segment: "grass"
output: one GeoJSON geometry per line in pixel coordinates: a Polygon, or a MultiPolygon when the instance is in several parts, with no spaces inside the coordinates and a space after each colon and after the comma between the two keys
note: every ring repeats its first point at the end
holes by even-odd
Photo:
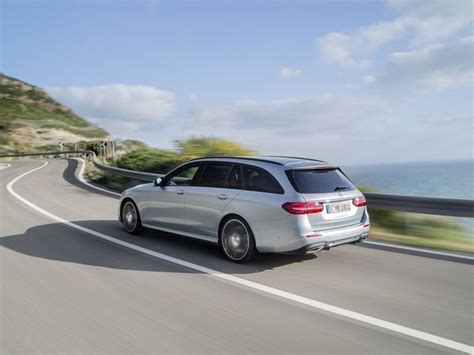
{"type": "Polygon", "coordinates": [[[92,163],[89,162],[86,167],[86,178],[92,183],[103,187],[110,190],[120,193],[129,188],[140,184],[147,183],[144,181],[131,179],[125,177],[107,173],[97,170],[92,163]]]}
{"type": "Polygon", "coordinates": [[[474,244],[467,239],[454,240],[449,238],[444,239],[434,238],[427,238],[414,235],[409,235],[396,233],[375,227],[371,229],[371,231],[369,240],[373,240],[387,242],[394,244],[398,244],[416,247],[464,253],[474,254],[474,244]]]}
{"type": "Polygon", "coordinates": [[[39,106],[32,104],[25,104],[19,103],[13,100],[4,100],[1,101],[0,110],[0,125],[12,128],[28,125],[32,125],[44,128],[61,128],[73,133],[80,132],[88,137],[102,137],[107,135],[107,132],[100,128],[92,125],[87,121],[77,116],[69,111],[49,111],[39,106]]]}

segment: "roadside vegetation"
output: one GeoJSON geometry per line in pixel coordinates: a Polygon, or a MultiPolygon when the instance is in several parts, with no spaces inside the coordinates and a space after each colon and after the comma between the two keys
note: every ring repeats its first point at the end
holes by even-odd
{"type": "Polygon", "coordinates": [[[369,205],[369,212],[371,220],[371,230],[370,239],[393,243],[420,247],[453,251],[467,253],[474,253],[474,246],[472,232],[472,226],[462,223],[457,219],[439,216],[418,214],[376,209],[370,209],[369,205]]]}
{"type": "Polygon", "coordinates": [[[194,137],[184,140],[175,142],[176,150],[168,150],[146,147],[139,148],[121,156],[115,165],[122,168],[147,172],[158,173],[164,174],[181,164],[192,159],[204,156],[230,156],[234,155],[243,156],[254,155],[254,152],[237,143],[223,139],[200,137],[194,137]]]}
{"type": "MultiPolygon", "coordinates": [[[[177,166],[189,160],[204,156],[233,156],[237,155],[246,156],[256,154],[253,151],[237,143],[222,139],[202,137],[193,137],[188,139],[175,142],[176,149],[172,150],[168,150],[149,147],[143,143],[138,141],[130,140],[125,141],[118,145],[117,155],[118,157],[116,161],[109,161],[108,164],[125,169],[162,174],[166,174],[177,166]],[[131,150],[132,146],[136,148],[131,150]]],[[[104,173],[92,168],[88,170],[88,176],[91,181],[107,187],[117,191],[122,191],[127,188],[142,182],[111,174],[104,173]]]]}
{"type": "MultiPolygon", "coordinates": [[[[402,244],[410,246],[444,250],[466,253],[474,253],[474,245],[472,235],[472,227],[469,229],[469,223],[462,223],[459,218],[453,218],[434,215],[427,215],[389,210],[370,208],[370,203],[368,207],[371,225],[370,240],[375,240],[389,243],[402,244]]],[[[364,187],[358,187],[361,192],[378,192],[364,187]]]]}

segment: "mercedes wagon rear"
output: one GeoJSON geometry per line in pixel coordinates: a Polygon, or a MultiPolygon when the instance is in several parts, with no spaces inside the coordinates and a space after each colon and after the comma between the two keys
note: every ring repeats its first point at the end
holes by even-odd
{"type": "Polygon", "coordinates": [[[122,195],[119,207],[119,218],[128,232],[137,233],[144,227],[166,231],[212,242],[221,246],[226,257],[235,262],[247,262],[258,253],[314,253],[340,245],[362,241],[369,235],[369,220],[365,199],[339,167],[319,160],[289,157],[206,157],[189,161],[153,183],[142,185],[126,190],[122,195]]]}
{"type": "Polygon", "coordinates": [[[370,226],[365,197],[361,193],[338,167],[327,165],[308,167],[303,165],[286,170],[285,172],[292,186],[300,195],[304,201],[284,203],[283,208],[294,216],[294,221],[301,235],[305,237],[305,243],[300,250],[306,252],[315,252],[339,245],[361,241],[367,239],[370,226]]]}

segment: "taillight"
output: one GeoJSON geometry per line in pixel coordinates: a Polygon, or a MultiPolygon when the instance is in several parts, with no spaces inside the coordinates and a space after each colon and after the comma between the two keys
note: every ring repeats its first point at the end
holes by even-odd
{"type": "Polygon", "coordinates": [[[366,200],[364,196],[360,196],[353,199],[353,204],[357,207],[362,207],[367,205],[367,204],[366,200]]]}
{"type": "Polygon", "coordinates": [[[291,214],[309,214],[322,212],[324,207],[322,203],[316,202],[288,202],[282,205],[283,210],[284,209],[291,214]]]}

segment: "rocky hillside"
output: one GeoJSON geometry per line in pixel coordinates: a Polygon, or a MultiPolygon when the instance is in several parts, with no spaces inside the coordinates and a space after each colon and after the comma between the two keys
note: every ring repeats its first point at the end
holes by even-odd
{"type": "Polygon", "coordinates": [[[108,139],[109,135],[106,131],[92,124],[86,120],[78,116],[68,108],[53,99],[42,89],[14,78],[0,74],[0,153],[27,151],[38,151],[56,149],[59,142],[63,142],[72,146],[74,143],[108,139]]]}

